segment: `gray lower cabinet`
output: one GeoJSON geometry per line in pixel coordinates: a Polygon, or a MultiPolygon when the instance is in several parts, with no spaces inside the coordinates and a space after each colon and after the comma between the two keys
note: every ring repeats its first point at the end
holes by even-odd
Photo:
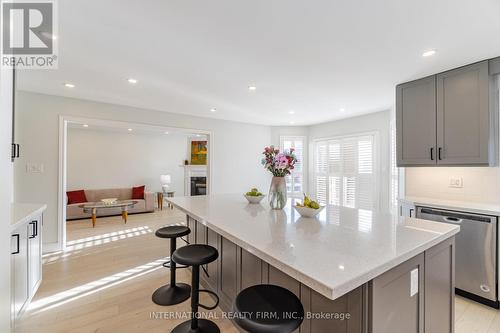
{"type": "Polygon", "coordinates": [[[371,332],[384,333],[400,332],[411,333],[424,333],[424,327],[424,254],[420,254],[391,270],[372,280],[369,284],[369,301],[371,328],[371,332]],[[415,283],[414,288],[412,288],[412,274],[416,274],[415,283]]]}
{"type": "Polygon", "coordinates": [[[498,116],[498,102],[495,98],[498,93],[498,85],[489,71],[491,66],[495,66],[496,62],[482,61],[425,78],[397,85],[396,90],[396,100],[397,162],[398,166],[472,165],[477,166],[495,165],[497,157],[496,145],[498,132],[497,120],[498,116]]]}
{"type": "MultiPolygon", "coordinates": [[[[218,290],[219,259],[209,264],[206,267],[208,277],[203,274],[206,282],[209,288],[213,290],[218,290]]],[[[219,241],[217,233],[207,228],[207,244],[214,247],[214,248],[219,249],[219,241]]]]}
{"type": "Polygon", "coordinates": [[[279,285],[293,292],[300,298],[307,316],[296,333],[392,333],[397,332],[414,333],[453,333],[454,311],[454,238],[446,241],[407,261],[343,296],[334,300],[328,299],[271,265],[267,263],[193,219],[189,219],[191,228],[194,232],[197,243],[210,244],[219,250],[219,259],[207,267],[209,278],[201,271],[200,281],[203,286],[217,293],[220,299],[220,307],[225,311],[231,311],[234,299],[241,290],[250,286],[263,283],[279,285]]]}
{"type": "Polygon", "coordinates": [[[196,228],[197,224],[200,224],[197,221],[192,218],[188,216],[187,219],[186,223],[188,227],[189,227],[191,231],[187,236],[187,240],[189,244],[195,244],[196,242],[196,228]]]}
{"type": "Polygon", "coordinates": [[[264,278],[265,274],[264,265],[265,265],[263,261],[252,254],[242,249],[241,250],[240,268],[241,276],[241,290],[242,290],[251,286],[261,284],[264,282],[264,278]]]}
{"type": "Polygon", "coordinates": [[[238,261],[239,253],[239,248],[233,243],[223,237],[220,237],[220,243],[219,262],[220,268],[219,283],[219,295],[222,305],[227,309],[231,309],[232,304],[239,290],[239,283],[238,279],[240,275],[238,274],[239,260],[238,261]]]}
{"type": "MultiPolygon", "coordinates": [[[[267,283],[280,286],[292,292],[299,298],[301,298],[301,283],[279,270],[269,264],[268,273],[268,279],[267,283]]],[[[293,332],[296,333],[302,332],[302,327],[301,327],[293,332]]]]}
{"type": "Polygon", "coordinates": [[[453,268],[455,265],[455,257],[454,252],[455,243],[453,239],[436,246],[425,253],[425,333],[454,332],[454,303],[455,276],[453,268]]]}

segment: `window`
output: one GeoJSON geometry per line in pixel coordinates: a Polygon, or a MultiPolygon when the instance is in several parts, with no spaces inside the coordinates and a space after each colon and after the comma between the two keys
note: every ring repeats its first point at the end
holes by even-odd
{"type": "Polygon", "coordinates": [[[300,197],[305,190],[304,187],[304,153],[305,139],[304,137],[288,136],[282,136],[280,139],[280,151],[294,149],[298,161],[296,162],[294,170],[292,170],[291,175],[286,177],[286,182],[287,190],[288,194],[292,197],[300,197]]]}
{"type": "Polygon", "coordinates": [[[390,156],[391,160],[390,163],[391,177],[390,182],[391,180],[390,197],[390,208],[392,212],[397,212],[398,203],[399,185],[399,170],[397,166],[396,153],[396,131],[395,120],[393,119],[390,125],[390,156]]]}
{"type": "Polygon", "coordinates": [[[375,175],[375,136],[372,134],[365,134],[366,135],[353,136],[317,141],[314,146],[314,183],[316,191],[316,197],[320,204],[324,205],[327,204],[344,206],[353,208],[372,209],[378,204],[377,195],[377,181],[375,175]]]}

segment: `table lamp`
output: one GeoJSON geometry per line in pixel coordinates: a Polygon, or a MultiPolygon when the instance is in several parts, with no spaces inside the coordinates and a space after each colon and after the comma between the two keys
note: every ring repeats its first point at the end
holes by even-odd
{"type": "Polygon", "coordinates": [[[169,185],[171,182],[171,176],[169,175],[161,175],[160,180],[162,185],[162,189],[163,193],[166,193],[168,191],[169,185]]]}

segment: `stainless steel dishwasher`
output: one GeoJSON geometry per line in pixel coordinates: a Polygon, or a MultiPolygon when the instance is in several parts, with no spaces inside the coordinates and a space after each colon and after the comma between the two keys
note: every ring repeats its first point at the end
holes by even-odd
{"type": "Polygon", "coordinates": [[[497,217],[459,212],[426,207],[417,207],[416,217],[423,219],[440,222],[459,225],[461,229],[455,238],[456,246],[456,272],[455,281],[457,294],[462,295],[491,306],[498,308],[499,306],[498,298],[497,275],[497,217]]]}

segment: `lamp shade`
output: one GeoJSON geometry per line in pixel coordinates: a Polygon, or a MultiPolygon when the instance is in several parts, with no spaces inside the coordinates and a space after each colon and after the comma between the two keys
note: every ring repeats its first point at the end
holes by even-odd
{"type": "Polygon", "coordinates": [[[171,182],[171,176],[169,175],[161,175],[160,180],[162,184],[170,184],[171,182]]]}

